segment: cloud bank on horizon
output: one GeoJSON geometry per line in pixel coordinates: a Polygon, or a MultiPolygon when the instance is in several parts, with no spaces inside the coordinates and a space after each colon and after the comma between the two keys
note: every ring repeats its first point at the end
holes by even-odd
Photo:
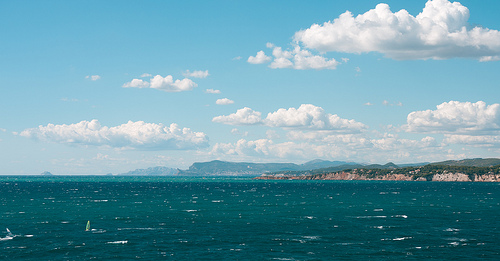
{"type": "Polygon", "coordinates": [[[293,37],[294,41],[292,51],[282,51],[282,47],[276,47],[272,44],[267,44],[267,48],[273,48],[273,57],[266,55],[264,51],[259,51],[255,57],[249,56],[248,63],[259,64],[271,62],[269,68],[320,69],[335,69],[339,63],[333,59],[329,60],[321,55],[312,55],[310,51],[302,49],[300,46],[323,53],[331,52],[359,54],[373,52],[380,53],[391,59],[400,60],[414,60],[464,58],[476,59],[483,62],[500,60],[500,31],[476,26],[472,26],[468,23],[469,15],[469,9],[458,2],[451,2],[447,0],[429,0],[422,11],[417,16],[413,16],[403,9],[393,13],[390,9],[389,5],[382,3],[365,13],[354,16],[351,12],[347,11],[332,21],[311,25],[308,29],[297,31],[293,37]]]}
{"type": "Polygon", "coordinates": [[[49,124],[46,126],[41,126],[24,130],[18,135],[46,142],[52,142],[71,145],[80,145],[107,146],[113,148],[129,149],[176,150],[187,150],[208,147],[208,139],[205,133],[199,132],[194,132],[187,128],[180,128],[177,124],[173,123],[167,127],[162,124],[146,123],[142,121],[134,122],[130,121],[125,124],[113,127],[102,126],[99,121],[94,119],[90,121],[82,121],[76,124],[62,125],[49,124]]]}
{"type": "Polygon", "coordinates": [[[272,139],[262,139],[251,141],[242,139],[235,143],[218,143],[214,145],[211,153],[215,155],[248,155],[272,156],[280,158],[294,157],[299,158],[313,155],[320,158],[334,158],[350,156],[379,158],[381,160],[389,158],[395,159],[407,157],[411,155],[423,157],[430,153],[437,154],[446,152],[446,146],[453,144],[464,144],[475,146],[500,147],[500,140],[497,136],[500,132],[500,104],[486,105],[482,100],[475,103],[467,102],[449,101],[436,106],[436,110],[415,111],[408,114],[406,125],[400,127],[399,130],[410,133],[425,133],[444,134],[445,138],[439,144],[434,137],[427,136],[419,140],[406,139],[390,133],[374,134],[368,131],[369,127],[362,123],[351,120],[343,119],[336,115],[325,113],[322,108],[309,104],[303,104],[299,108],[279,109],[268,114],[266,118],[262,120],[261,113],[248,108],[239,109],[236,113],[225,116],[218,116],[213,118],[214,122],[232,125],[264,125],[270,127],[280,127],[288,130],[287,137],[289,141],[281,143],[274,143],[272,139]]]}

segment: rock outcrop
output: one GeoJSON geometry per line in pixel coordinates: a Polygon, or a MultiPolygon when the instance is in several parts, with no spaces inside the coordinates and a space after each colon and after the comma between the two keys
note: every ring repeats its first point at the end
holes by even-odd
{"type": "Polygon", "coordinates": [[[405,174],[394,174],[394,173],[382,175],[369,175],[350,172],[343,172],[329,173],[316,175],[302,176],[261,176],[254,179],[267,180],[375,180],[398,181],[427,181],[462,182],[500,182],[500,175],[490,174],[480,175],[474,174],[473,181],[469,175],[461,173],[447,173],[435,174],[430,177],[417,177],[413,175],[405,174]]]}

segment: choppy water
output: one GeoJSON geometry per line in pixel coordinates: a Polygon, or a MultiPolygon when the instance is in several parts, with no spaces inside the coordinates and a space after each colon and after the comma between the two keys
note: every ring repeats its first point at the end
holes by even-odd
{"type": "Polygon", "coordinates": [[[158,260],[398,260],[500,260],[500,186],[496,183],[468,183],[348,181],[255,181],[244,179],[204,179],[111,177],[0,177],[0,259],[21,260],[128,260],[135,259],[158,260]],[[85,226],[90,219],[92,231],[85,232],[85,226]]]}

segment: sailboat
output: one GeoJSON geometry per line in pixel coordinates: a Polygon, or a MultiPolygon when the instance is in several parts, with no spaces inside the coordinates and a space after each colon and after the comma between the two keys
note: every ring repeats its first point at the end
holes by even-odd
{"type": "Polygon", "coordinates": [[[15,237],[8,228],[6,228],[7,234],[5,237],[1,238],[0,237],[0,241],[9,240],[13,239],[15,237]]]}
{"type": "Polygon", "coordinates": [[[9,237],[13,237],[14,236],[8,228],[6,228],[8,238],[9,237]]]}
{"type": "Polygon", "coordinates": [[[90,221],[88,221],[86,227],[85,231],[90,231],[90,221]]]}

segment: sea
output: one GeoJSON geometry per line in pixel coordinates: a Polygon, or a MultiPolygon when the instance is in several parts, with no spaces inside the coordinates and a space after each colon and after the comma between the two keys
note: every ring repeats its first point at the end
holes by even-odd
{"type": "Polygon", "coordinates": [[[0,260],[414,260],[500,260],[500,183],[444,182],[353,181],[266,181],[241,178],[126,177],[122,176],[0,176],[0,260]],[[86,231],[87,222],[91,228],[86,231]]]}

